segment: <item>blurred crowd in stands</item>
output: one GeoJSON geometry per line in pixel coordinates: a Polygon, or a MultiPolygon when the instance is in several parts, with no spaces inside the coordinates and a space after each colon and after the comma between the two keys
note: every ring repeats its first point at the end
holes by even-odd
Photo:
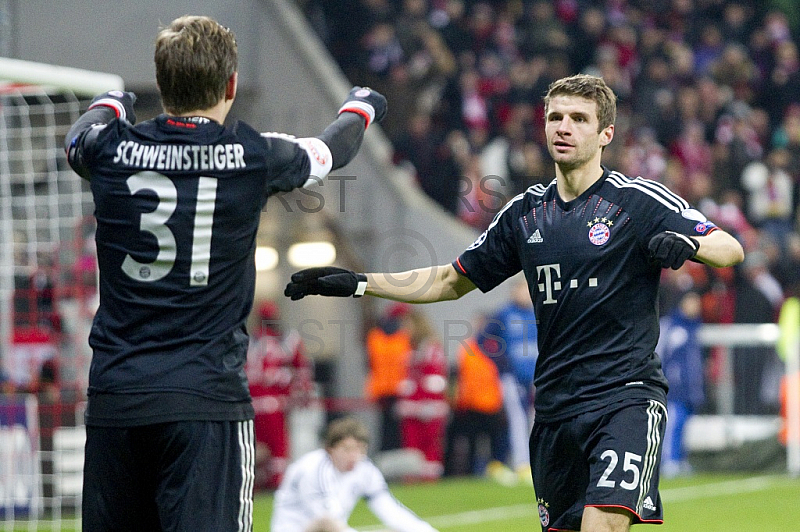
{"type": "Polygon", "coordinates": [[[615,139],[604,154],[604,164],[627,174],[662,181],[743,241],[751,258],[746,268],[774,306],[786,292],[798,293],[800,270],[800,238],[797,233],[800,168],[800,56],[799,52],[800,4],[791,1],[695,0],[605,0],[363,0],[344,3],[327,0],[299,0],[307,16],[351,82],[374,87],[387,95],[392,110],[382,125],[394,147],[395,162],[409,167],[420,187],[443,208],[479,230],[485,228],[504,202],[536,182],[549,182],[554,174],[543,140],[543,96],[551,80],[581,71],[602,76],[619,97],[615,139]]]}
{"type": "MultiPolygon", "coordinates": [[[[661,313],[683,328],[702,323],[773,323],[786,297],[800,294],[800,4],[794,0],[400,0],[296,0],[352,84],[372,86],[387,96],[391,110],[381,125],[393,146],[395,162],[408,168],[422,190],[444,210],[482,231],[505,202],[535,183],[548,183],[555,175],[543,141],[543,97],[551,81],[580,71],[602,76],[619,97],[615,139],[605,151],[603,163],[630,176],[641,176],[665,183],[742,242],[748,257],[739,268],[712,269],[689,261],[680,271],[665,270],[661,313]],[[699,297],[699,317],[675,316],[688,292],[699,297]]],[[[490,354],[487,362],[457,352],[449,364],[429,324],[409,306],[390,306],[365,338],[370,374],[364,394],[382,414],[380,451],[416,447],[422,455],[421,478],[475,471],[476,438],[488,438],[491,448],[485,461],[503,456],[514,477],[525,476],[524,460],[515,458],[508,424],[514,407],[529,422],[532,384],[495,354],[484,325],[497,324],[500,316],[476,317],[475,337],[463,349],[490,354]],[[511,380],[519,394],[500,398],[511,380]],[[469,431],[476,425],[487,430],[484,436],[469,431]],[[482,389],[480,398],[467,389],[482,389]]],[[[293,332],[281,328],[276,306],[267,303],[256,310],[262,328],[254,332],[248,372],[256,406],[260,456],[270,458],[258,478],[260,487],[275,487],[289,460],[287,430],[269,432],[259,422],[286,427],[285,409],[307,405],[312,399],[312,368],[293,332]]],[[[776,414],[781,364],[771,346],[733,349],[736,414],[776,414]]],[[[41,391],[58,378],[58,365],[44,363],[51,355],[39,352],[19,358],[35,360],[42,372],[27,371],[28,379],[1,378],[5,391],[41,391]]],[[[36,276],[18,291],[17,305],[32,301],[44,311],[46,329],[57,336],[61,325],[50,318],[46,282],[36,276]]],[[[721,380],[723,357],[717,348],[703,352],[702,372],[708,383],[721,380]]],[[[53,338],[20,337],[15,342],[20,350],[53,345],[53,338]]],[[[713,387],[706,387],[705,404],[714,404],[713,387]]],[[[696,341],[672,348],[697,351],[696,341]]],[[[528,354],[526,371],[532,371],[536,354],[528,354]]]]}
{"type": "MultiPolygon", "coordinates": [[[[678,272],[664,271],[662,315],[668,314],[688,289],[701,295],[701,320],[706,323],[773,323],[786,297],[800,294],[800,3],[788,0],[743,1],[735,0],[362,0],[343,4],[329,0],[298,0],[309,20],[351,82],[374,87],[387,95],[391,110],[382,126],[393,146],[395,163],[408,167],[422,189],[445,210],[481,231],[504,203],[533,184],[553,180],[554,172],[543,138],[543,97],[551,81],[580,71],[602,76],[619,97],[615,138],[604,153],[604,164],[631,176],[639,176],[665,183],[742,242],[748,258],[740,267],[715,270],[691,262],[678,272]]],[[[771,412],[773,375],[781,367],[770,348],[736,348],[734,354],[738,414],[771,412]]],[[[718,378],[723,364],[713,349],[709,356],[709,378],[718,378]]]]}
{"type": "MultiPolygon", "coordinates": [[[[481,231],[504,203],[533,184],[550,182],[554,173],[543,139],[543,97],[551,81],[580,71],[602,76],[619,97],[615,138],[604,153],[604,164],[631,176],[640,176],[664,183],[741,241],[746,251],[746,262],[739,267],[716,270],[691,262],[678,271],[664,271],[661,315],[669,317],[689,291],[700,296],[700,320],[704,323],[773,323],[787,297],[800,295],[800,5],[793,0],[603,0],[361,0],[344,4],[327,0],[297,0],[350,82],[374,87],[388,96],[391,111],[382,127],[393,145],[395,162],[408,168],[421,188],[445,210],[481,231]]],[[[736,414],[775,413],[782,364],[771,347],[736,347],[727,355],[722,348],[704,349],[704,375],[709,383],[720,383],[725,371],[733,371],[736,414]]],[[[715,403],[711,386],[707,404],[715,403]]]]}

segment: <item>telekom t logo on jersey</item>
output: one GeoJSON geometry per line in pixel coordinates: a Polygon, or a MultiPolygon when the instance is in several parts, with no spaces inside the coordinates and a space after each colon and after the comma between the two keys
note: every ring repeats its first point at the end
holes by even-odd
{"type": "MultiPolygon", "coordinates": [[[[554,297],[554,292],[562,290],[560,264],[547,264],[536,267],[537,273],[538,288],[539,292],[545,294],[545,299],[542,304],[554,304],[558,302],[554,297]]],[[[580,283],[577,279],[571,279],[569,282],[569,288],[578,288],[580,283]]],[[[588,279],[588,287],[596,287],[598,283],[596,278],[593,277],[588,279]]]]}

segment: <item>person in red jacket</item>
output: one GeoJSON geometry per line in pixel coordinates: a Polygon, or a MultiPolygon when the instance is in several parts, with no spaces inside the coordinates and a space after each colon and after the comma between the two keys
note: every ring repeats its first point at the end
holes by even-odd
{"type": "Polygon", "coordinates": [[[310,399],[313,391],[312,367],[305,353],[301,337],[296,330],[284,331],[280,321],[279,307],[272,302],[263,302],[258,309],[258,325],[252,336],[247,358],[246,370],[255,413],[254,425],[256,444],[256,488],[277,489],[290,460],[290,446],[288,430],[288,413],[293,406],[304,404],[310,399]]]}
{"type": "Polygon", "coordinates": [[[446,400],[447,378],[447,361],[441,343],[436,337],[429,321],[420,311],[412,309],[404,318],[410,332],[410,340],[413,351],[409,363],[407,377],[401,384],[397,410],[400,417],[401,436],[403,447],[407,449],[418,449],[423,454],[425,462],[420,475],[425,481],[439,478],[443,474],[444,434],[449,408],[446,400]]]}

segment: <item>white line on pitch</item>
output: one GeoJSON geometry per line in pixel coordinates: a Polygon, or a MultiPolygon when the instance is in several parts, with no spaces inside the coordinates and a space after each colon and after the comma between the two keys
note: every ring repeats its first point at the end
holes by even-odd
{"type": "MultiPolygon", "coordinates": [[[[538,515],[538,508],[532,503],[469,511],[431,517],[426,519],[431,525],[441,528],[449,528],[459,526],[482,523],[517,517],[524,517],[534,515],[538,515]]],[[[380,525],[366,527],[359,527],[357,530],[361,532],[389,532],[380,525]]]]}
{"type": "Polygon", "coordinates": [[[729,495],[761,491],[778,483],[783,477],[773,475],[769,475],[719,482],[661,490],[662,499],[666,502],[677,502],[691,499],[692,500],[714,497],[722,495],[729,495]]]}
{"type": "MultiPolygon", "coordinates": [[[[665,502],[678,502],[691,499],[693,500],[718,496],[757,492],[768,488],[778,483],[785,478],[779,475],[769,475],[677,488],[673,488],[660,491],[662,498],[665,502]]],[[[476,510],[432,517],[427,519],[432,525],[441,528],[448,528],[463,525],[482,523],[517,517],[524,517],[538,514],[538,508],[532,503],[476,510]]],[[[362,532],[389,532],[380,525],[360,527],[356,530],[362,532]]]]}

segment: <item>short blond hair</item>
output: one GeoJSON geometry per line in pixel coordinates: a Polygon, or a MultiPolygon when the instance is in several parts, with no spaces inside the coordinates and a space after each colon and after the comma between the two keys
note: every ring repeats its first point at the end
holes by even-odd
{"type": "Polygon", "coordinates": [[[224,98],[228,80],[237,71],[238,55],[237,45],[233,32],[209,17],[187,15],[176,19],[158,33],[155,43],[155,54],[156,78],[165,111],[172,114],[183,114],[191,111],[209,109],[224,98]]]}
{"type": "Polygon", "coordinates": [[[344,439],[351,437],[365,444],[369,444],[369,433],[365,425],[360,421],[353,417],[344,417],[335,420],[330,423],[327,428],[324,439],[324,444],[326,449],[331,449],[344,439]]]}
{"type": "Polygon", "coordinates": [[[585,74],[578,74],[557,80],[550,84],[544,100],[546,117],[550,101],[553,97],[561,95],[582,97],[596,102],[598,124],[598,132],[613,124],[616,118],[616,97],[613,91],[601,77],[585,74]]]}

